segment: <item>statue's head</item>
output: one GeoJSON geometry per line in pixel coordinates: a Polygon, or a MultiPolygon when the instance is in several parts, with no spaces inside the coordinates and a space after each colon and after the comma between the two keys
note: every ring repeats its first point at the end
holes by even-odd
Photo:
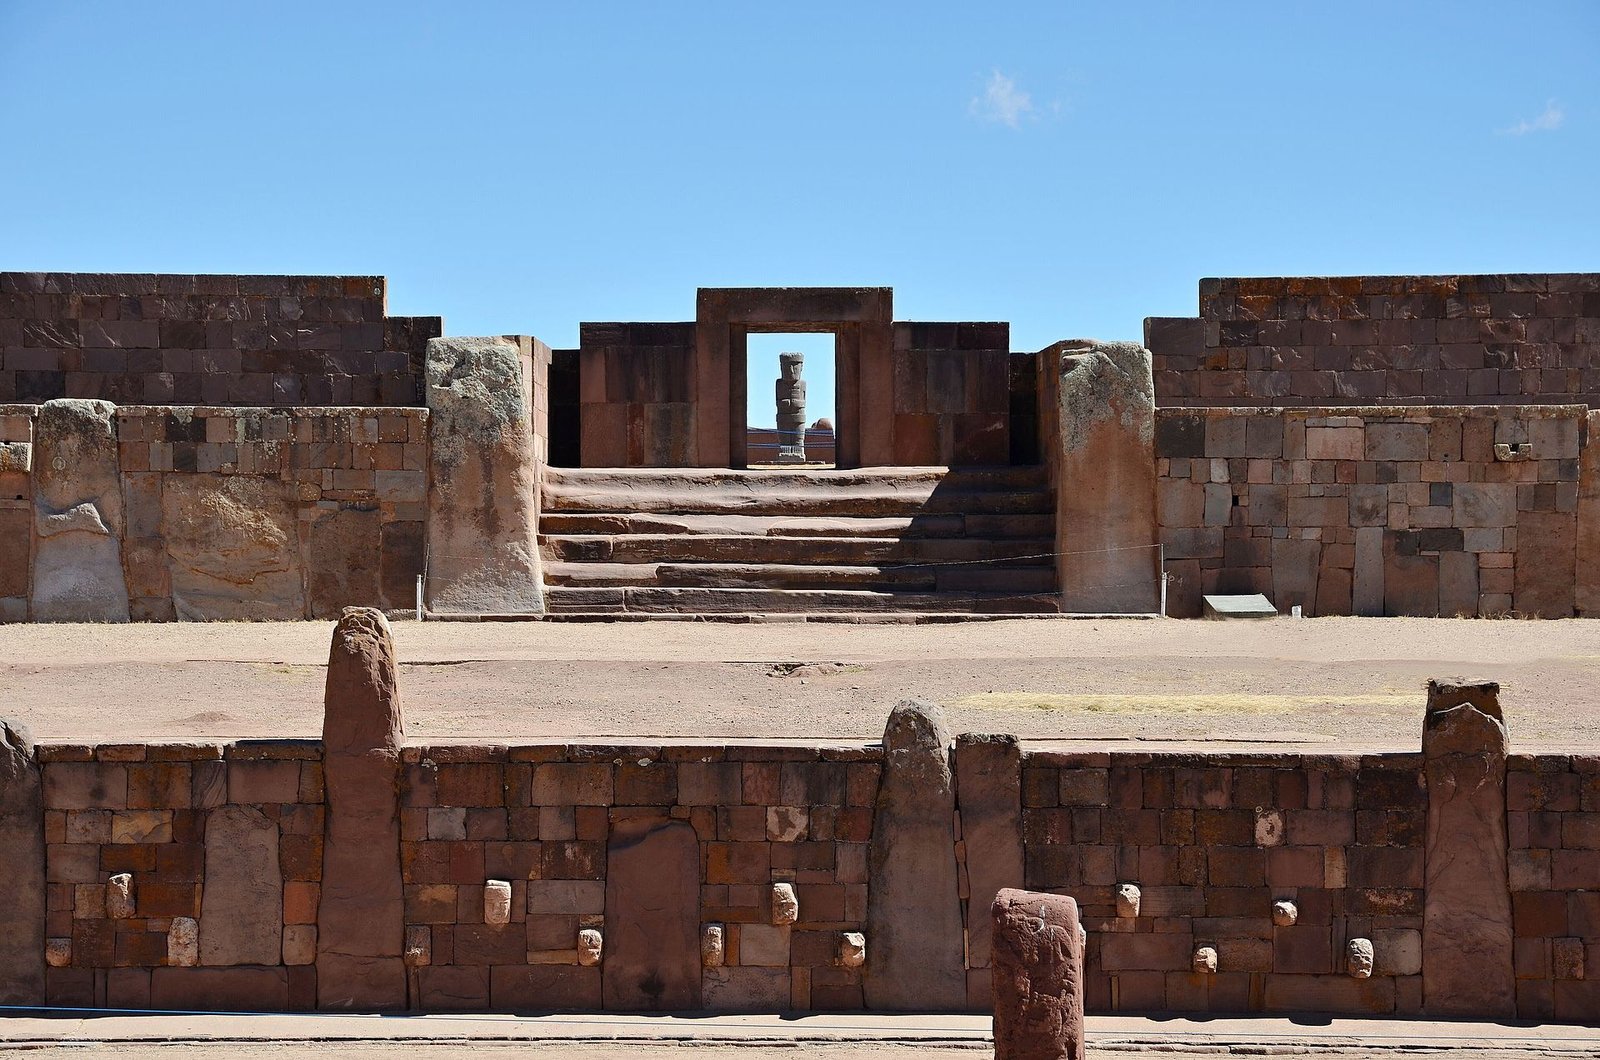
{"type": "Polygon", "coordinates": [[[804,354],[797,352],[784,352],[779,355],[781,373],[784,380],[788,382],[798,382],[802,376],[804,363],[804,354]]]}

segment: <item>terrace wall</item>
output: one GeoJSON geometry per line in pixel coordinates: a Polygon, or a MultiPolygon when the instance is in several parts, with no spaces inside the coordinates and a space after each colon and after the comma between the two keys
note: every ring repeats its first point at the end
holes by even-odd
{"type": "Polygon", "coordinates": [[[1600,505],[1579,484],[1596,476],[1589,412],[1581,406],[1430,406],[1409,408],[1239,409],[1159,409],[1156,448],[1159,516],[1171,586],[1169,614],[1182,617],[1200,615],[1202,593],[1266,593],[1282,611],[1299,604],[1307,615],[1499,615],[1513,612],[1554,618],[1592,611],[1592,547],[1579,528],[1600,522],[1600,505]]]}
{"type": "Polygon", "coordinates": [[[1405,404],[1600,404],[1600,274],[1525,274],[1517,275],[1208,279],[1200,281],[1199,318],[1150,318],[1145,321],[1145,343],[1154,353],[1158,404],[1165,406],[1304,406],[1405,404]]]}
{"type": "Polygon", "coordinates": [[[66,397],[105,399],[118,403],[230,406],[407,406],[420,404],[426,341],[443,333],[440,317],[388,317],[385,278],[203,275],[0,273],[0,401],[37,402],[66,397]]]}

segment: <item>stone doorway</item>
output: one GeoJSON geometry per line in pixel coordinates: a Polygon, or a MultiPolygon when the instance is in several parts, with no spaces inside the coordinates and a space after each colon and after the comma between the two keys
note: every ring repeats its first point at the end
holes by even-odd
{"type": "Polygon", "coordinates": [[[836,465],[836,380],[835,339],[832,332],[795,333],[753,332],[746,339],[746,377],[747,401],[745,407],[746,460],[748,468],[825,469],[836,465]]]}

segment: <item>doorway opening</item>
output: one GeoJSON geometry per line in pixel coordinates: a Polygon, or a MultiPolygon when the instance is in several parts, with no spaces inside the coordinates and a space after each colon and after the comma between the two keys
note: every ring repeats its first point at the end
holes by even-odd
{"type": "Polygon", "coordinates": [[[746,338],[746,466],[753,468],[797,467],[828,468],[836,466],[837,386],[835,335],[830,332],[768,333],[752,332],[746,338]]]}

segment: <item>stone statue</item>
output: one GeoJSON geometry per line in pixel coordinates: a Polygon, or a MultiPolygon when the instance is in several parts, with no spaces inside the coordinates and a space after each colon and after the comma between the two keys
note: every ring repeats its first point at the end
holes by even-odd
{"type": "Polygon", "coordinates": [[[779,355],[781,374],[776,383],[777,416],[776,421],[779,443],[777,463],[805,463],[805,440],[806,384],[803,379],[804,354],[796,352],[786,352],[779,355]]]}

